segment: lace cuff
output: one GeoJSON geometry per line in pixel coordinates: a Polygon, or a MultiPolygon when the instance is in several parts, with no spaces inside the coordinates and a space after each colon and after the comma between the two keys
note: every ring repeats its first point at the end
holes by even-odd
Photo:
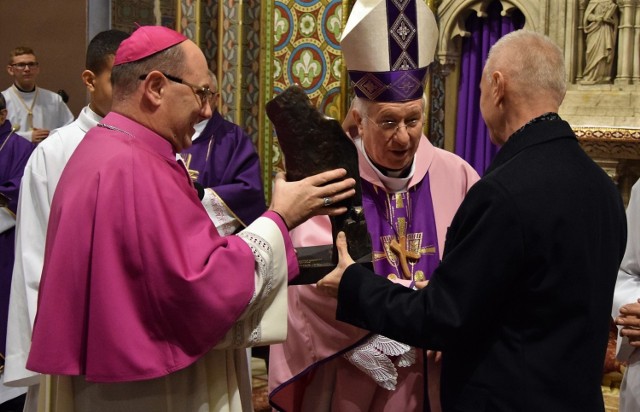
{"type": "Polygon", "coordinates": [[[416,359],[415,349],[408,345],[396,341],[380,335],[373,335],[359,346],[349,351],[343,355],[347,360],[375,381],[381,387],[388,390],[395,390],[397,382],[397,371],[396,367],[407,367],[413,365],[416,359]]]}

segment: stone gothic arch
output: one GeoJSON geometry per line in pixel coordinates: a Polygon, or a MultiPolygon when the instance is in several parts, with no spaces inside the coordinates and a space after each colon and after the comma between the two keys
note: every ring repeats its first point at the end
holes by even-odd
{"type": "Polygon", "coordinates": [[[487,16],[486,9],[495,1],[502,3],[503,15],[509,15],[517,8],[525,17],[525,28],[534,31],[543,31],[543,26],[538,17],[544,12],[538,0],[443,0],[437,9],[437,13],[440,30],[436,60],[439,62],[444,84],[444,102],[441,102],[444,113],[444,148],[450,151],[454,150],[457,97],[460,73],[459,66],[462,44],[462,39],[470,35],[465,28],[465,23],[470,14],[475,13],[480,17],[487,16]]]}
{"type": "Polygon", "coordinates": [[[471,13],[475,13],[480,17],[487,15],[486,11],[490,4],[495,1],[499,1],[502,5],[503,10],[502,15],[509,15],[516,9],[520,10],[525,17],[525,28],[531,30],[536,31],[540,30],[540,25],[536,16],[540,15],[540,1],[513,0],[470,0],[454,1],[443,1],[437,11],[440,26],[439,45],[437,53],[438,60],[442,64],[455,64],[459,60],[460,54],[460,40],[469,35],[464,27],[466,19],[471,13]]]}

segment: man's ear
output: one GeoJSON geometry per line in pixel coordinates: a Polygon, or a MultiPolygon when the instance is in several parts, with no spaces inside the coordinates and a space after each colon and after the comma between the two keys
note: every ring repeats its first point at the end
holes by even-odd
{"type": "Polygon", "coordinates": [[[96,78],[96,75],[90,70],[84,70],[81,75],[83,82],[87,88],[90,92],[94,92],[95,91],[95,87],[94,83],[96,78]]]}
{"type": "Polygon", "coordinates": [[[351,136],[356,136],[358,131],[356,122],[353,114],[353,110],[354,109],[350,108],[347,113],[342,123],[342,127],[345,132],[351,136]]]}
{"type": "Polygon", "coordinates": [[[11,76],[13,76],[14,75],[13,68],[11,65],[7,65],[7,73],[11,76]]]}
{"type": "Polygon", "coordinates": [[[503,104],[505,89],[505,79],[503,75],[500,71],[494,71],[491,76],[492,77],[491,94],[495,107],[499,107],[503,104]]]}
{"type": "Polygon", "coordinates": [[[159,71],[151,71],[146,77],[143,81],[144,92],[144,96],[151,102],[155,105],[159,105],[162,98],[163,93],[168,81],[159,71]]]}
{"type": "MultiPolygon", "coordinates": [[[[355,122],[355,127],[357,127],[358,135],[362,136],[363,128],[363,117],[358,110],[352,108],[349,113],[352,117],[354,122],[355,122]]],[[[350,125],[352,126],[348,130],[351,131],[354,125],[350,125]]]]}

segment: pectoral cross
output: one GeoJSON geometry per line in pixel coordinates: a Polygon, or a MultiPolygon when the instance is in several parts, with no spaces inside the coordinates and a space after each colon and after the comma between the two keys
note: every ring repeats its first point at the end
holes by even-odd
{"type": "Polygon", "coordinates": [[[411,279],[411,273],[408,264],[408,259],[418,260],[421,255],[420,253],[407,249],[406,222],[404,219],[398,219],[398,239],[393,239],[389,245],[390,249],[397,255],[400,262],[402,273],[405,279],[411,279]]]}

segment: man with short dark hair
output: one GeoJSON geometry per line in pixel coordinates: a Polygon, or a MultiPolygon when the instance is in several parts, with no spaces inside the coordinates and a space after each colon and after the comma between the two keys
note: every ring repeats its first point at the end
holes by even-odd
{"type": "Polygon", "coordinates": [[[32,328],[36,313],[40,280],[43,265],[46,234],[51,204],[58,181],[68,160],[89,129],[95,126],[111,109],[111,71],[116,51],[121,42],[128,37],[127,33],[117,30],[109,30],[98,33],[87,46],[85,70],[80,74],[90,96],[90,103],[83,108],[76,120],[70,124],[55,130],[48,138],[38,145],[28,161],[22,181],[22,189],[18,204],[18,214],[16,226],[16,258],[14,266],[7,336],[7,354],[5,383],[12,386],[29,386],[26,411],[35,411],[37,407],[39,375],[26,369],[26,363],[31,343],[32,328]]]}
{"type": "Polygon", "coordinates": [[[73,121],[73,115],[58,93],[36,86],[36,81],[40,71],[40,66],[33,49],[26,47],[17,47],[11,52],[7,71],[13,80],[13,84],[2,92],[6,100],[11,122],[17,129],[18,134],[36,144],[45,139],[53,129],[66,125],[73,121]]]}

